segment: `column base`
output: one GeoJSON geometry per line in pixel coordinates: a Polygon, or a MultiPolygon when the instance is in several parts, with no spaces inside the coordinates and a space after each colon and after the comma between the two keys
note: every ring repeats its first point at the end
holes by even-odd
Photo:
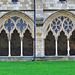
{"type": "Polygon", "coordinates": [[[11,57],[11,55],[8,55],[8,57],[11,57]]]}
{"type": "Polygon", "coordinates": [[[55,56],[58,56],[58,54],[55,54],[55,56]]]}
{"type": "Polygon", "coordinates": [[[23,57],[23,55],[19,55],[22,57],[23,57]]]}
{"type": "Polygon", "coordinates": [[[67,54],[67,56],[70,56],[70,54],[67,54]]]}

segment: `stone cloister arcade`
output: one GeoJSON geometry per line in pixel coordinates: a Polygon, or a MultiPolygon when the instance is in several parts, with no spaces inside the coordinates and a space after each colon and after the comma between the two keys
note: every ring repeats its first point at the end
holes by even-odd
{"type": "Polygon", "coordinates": [[[31,18],[27,16],[27,15],[17,11],[14,12],[13,10],[12,12],[8,13],[1,17],[0,24],[0,56],[10,56],[8,57],[13,56],[33,56],[33,44],[34,38],[33,40],[34,36],[34,24],[31,18]]]}
{"type": "MultiPolygon", "coordinates": [[[[41,57],[56,56],[54,57],[59,56],[57,57],[62,56],[75,56],[75,21],[74,23],[75,19],[75,15],[69,12],[65,11],[59,11],[55,13],[54,13],[47,18],[43,23],[43,26],[40,26],[40,24],[37,26],[36,24],[36,57],[41,57]]],[[[32,56],[33,58],[34,52],[33,54],[34,50],[34,22],[30,17],[25,14],[18,11],[14,11],[10,12],[2,16],[0,20],[0,56],[10,56],[8,57],[17,56],[21,56],[19,57],[28,56],[32,56]]]]}
{"type": "Polygon", "coordinates": [[[49,17],[48,18],[45,22],[43,27],[44,31],[44,33],[43,33],[45,37],[44,40],[45,38],[44,42],[45,40],[45,49],[44,47],[45,52],[45,56],[74,56],[75,54],[75,46],[74,48],[75,42],[75,24],[74,20],[75,22],[75,17],[72,13],[65,11],[59,11],[53,14],[49,17]]]}

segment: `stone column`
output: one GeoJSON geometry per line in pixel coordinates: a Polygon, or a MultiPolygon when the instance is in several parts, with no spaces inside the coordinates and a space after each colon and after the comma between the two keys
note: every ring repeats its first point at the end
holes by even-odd
{"type": "Polygon", "coordinates": [[[9,53],[8,55],[10,58],[11,54],[11,35],[9,33],[8,37],[8,41],[9,45],[8,43],[9,53]]]}
{"type": "Polygon", "coordinates": [[[55,41],[55,46],[56,52],[55,56],[58,56],[58,42],[57,44],[58,38],[56,38],[55,41]]]}
{"type": "Polygon", "coordinates": [[[69,43],[70,45],[69,41],[69,38],[67,38],[67,56],[70,56],[70,48],[69,43]]]}
{"type": "Polygon", "coordinates": [[[23,54],[23,37],[19,38],[21,39],[21,55],[20,55],[22,58],[23,54]]]}
{"type": "Polygon", "coordinates": [[[9,53],[8,55],[10,58],[11,54],[11,44],[9,39],[9,53]]]}

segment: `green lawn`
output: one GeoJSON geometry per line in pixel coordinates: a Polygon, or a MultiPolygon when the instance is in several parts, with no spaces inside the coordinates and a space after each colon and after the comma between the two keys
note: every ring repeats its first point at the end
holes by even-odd
{"type": "Polygon", "coordinates": [[[25,61],[27,62],[0,62],[0,75],[75,75],[75,61],[32,61],[34,62],[30,61],[25,61]]]}

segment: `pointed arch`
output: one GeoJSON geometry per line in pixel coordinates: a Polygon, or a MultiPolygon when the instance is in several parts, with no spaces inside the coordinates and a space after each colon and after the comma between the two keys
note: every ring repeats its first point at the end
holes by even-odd
{"type": "Polygon", "coordinates": [[[15,28],[17,28],[17,29],[19,32],[21,37],[23,37],[23,33],[22,35],[21,33],[17,27],[16,26],[17,22],[18,24],[18,19],[21,19],[26,22],[27,26],[27,28],[30,28],[31,30],[32,36],[34,39],[34,21],[27,15],[26,14],[19,11],[10,11],[10,12],[3,15],[0,20],[0,27],[5,24],[5,22],[9,19],[10,19],[14,22],[15,26],[13,30],[12,28],[12,31],[9,33],[12,33],[15,28]]]}
{"type": "Polygon", "coordinates": [[[21,52],[20,39],[19,34],[16,29],[15,29],[12,34],[11,37],[11,56],[20,56],[21,52]]]}
{"type": "Polygon", "coordinates": [[[23,41],[23,55],[26,56],[33,56],[33,39],[29,30],[27,29],[24,34],[23,41]]]}
{"type": "Polygon", "coordinates": [[[69,16],[67,17],[74,21],[73,19],[75,18],[75,15],[72,13],[68,11],[64,10],[59,10],[61,11],[58,11],[47,17],[44,22],[44,26],[46,24],[47,26],[47,23],[51,22],[49,21],[54,21],[52,20],[60,16],[67,16],[65,17],[69,16]]]}
{"type": "Polygon", "coordinates": [[[64,32],[62,31],[61,30],[60,36],[58,38],[58,55],[67,55],[67,37],[66,37],[64,32]]]}
{"type": "MultiPolygon", "coordinates": [[[[72,25],[72,30],[75,29],[75,21],[74,23],[75,19],[75,15],[70,12],[63,10],[59,10],[61,11],[56,11],[58,12],[54,13],[51,15],[44,21],[43,28],[44,34],[43,32],[45,38],[47,33],[48,33],[47,30],[50,24],[50,29],[48,30],[53,29],[51,27],[52,21],[54,23],[55,21],[54,20],[58,18],[59,21],[61,21],[63,18],[64,17],[65,18],[69,18],[70,20],[71,21],[72,21],[73,27],[72,25]],[[60,19],[60,17],[62,17],[61,20],[60,19]]],[[[59,32],[62,32],[60,31],[64,30],[63,21],[61,24],[61,28],[58,33],[56,34],[53,34],[58,37],[60,33],[59,32]]],[[[65,32],[66,35],[70,37],[71,33],[69,34],[68,34],[65,32]]],[[[71,23],[72,22],[70,22],[70,23],[71,23]]],[[[53,24],[53,25],[54,25],[55,24],[53,24]]],[[[71,32],[72,32],[72,31],[71,30],[71,32]]],[[[59,23],[59,22],[58,22],[58,23],[59,23]]]]}
{"type": "Polygon", "coordinates": [[[70,38],[70,55],[75,55],[75,29],[72,33],[71,37],[70,38]]]}
{"type": "Polygon", "coordinates": [[[5,30],[2,30],[0,34],[0,56],[8,56],[8,38],[6,33],[5,30]]]}
{"type": "Polygon", "coordinates": [[[49,31],[47,36],[45,40],[45,55],[48,56],[55,55],[55,37],[54,37],[52,32],[50,31],[49,31]]]}

